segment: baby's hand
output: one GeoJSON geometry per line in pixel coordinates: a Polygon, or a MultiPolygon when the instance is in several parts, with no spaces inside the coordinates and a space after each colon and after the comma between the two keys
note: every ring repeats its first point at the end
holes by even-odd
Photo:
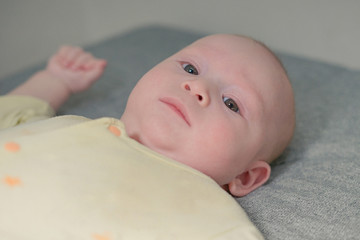
{"type": "Polygon", "coordinates": [[[47,67],[45,71],[52,75],[60,81],[73,93],[80,92],[89,88],[102,74],[107,63],[106,60],[96,58],[89,53],[88,52],[84,52],[81,48],[69,46],[62,46],[58,51],[58,52],[49,59],[47,67]]]}

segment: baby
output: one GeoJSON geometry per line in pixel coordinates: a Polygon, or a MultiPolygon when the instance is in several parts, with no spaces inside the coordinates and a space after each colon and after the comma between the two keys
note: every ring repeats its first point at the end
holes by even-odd
{"type": "MultiPolygon", "coordinates": [[[[234,196],[244,196],[265,183],[268,179],[271,171],[269,164],[281,154],[292,138],[295,123],[294,102],[292,88],[282,64],[269,49],[259,42],[244,36],[219,34],[205,37],[193,43],[154,67],[139,80],[129,97],[126,108],[120,120],[124,123],[128,136],[152,150],[206,174],[234,196]]],[[[98,59],[76,47],[62,47],[49,61],[46,69],[36,74],[25,83],[8,94],[11,95],[25,95],[44,100],[56,111],[68,98],[71,94],[85,90],[102,75],[107,61],[98,59]]]]}
{"type": "Polygon", "coordinates": [[[238,197],[246,195],[266,182],[271,172],[269,163],[279,156],[292,138],[295,123],[293,92],[286,73],[280,62],[269,49],[259,42],[246,37],[234,35],[211,35],[195,42],[157,65],[141,78],[131,93],[121,119],[103,118],[92,120],[78,116],[61,116],[39,121],[35,121],[53,116],[55,111],[73,94],[89,88],[102,74],[106,65],[106,60],[98,59],[76,47],[63,47],[49,61],[45,70],[39,72],[7,95],[0,98],[0,128],[8,128],[0,131],[0,238],[36,240],[47,239],[87,239],[91,240],[148,239],[263,239],[262,235],[251,222],[242,208],[227,192],[238,197]],[[16,127],[11,127],[25,122],[30,122],[16,127]]]}

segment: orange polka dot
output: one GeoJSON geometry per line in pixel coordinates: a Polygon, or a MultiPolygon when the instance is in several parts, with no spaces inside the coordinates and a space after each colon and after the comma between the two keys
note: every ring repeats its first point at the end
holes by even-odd
{"type": "Polygon", "coordinates": [[[4,146],[5,150],[6,150],[10,152],[16,152],[20,150],[20,145],[14,142],[7,142],[7,144],[6,142],[4,146]]]}
{"type": "Polygon", "coordinates": [[[94,240],[111,240],[111,239],[108,235],[94,234],[93,236],[94,240]]]}
{"type": "Polygon", "coordinates": [[[115,126],[114,125],[110,125],[108,128],[108,130],[114,134],[116,136],[120,136],[121,135],[121,131],[115,126]]]}
{"type": "Polygon", "coordinates": [[[8,185],[13,187],[14,186],[20,185],[21,184],[21,180],[19,178],[15,177],[13,177],[7,176],[4,180],[4,182],[8,185]]]}

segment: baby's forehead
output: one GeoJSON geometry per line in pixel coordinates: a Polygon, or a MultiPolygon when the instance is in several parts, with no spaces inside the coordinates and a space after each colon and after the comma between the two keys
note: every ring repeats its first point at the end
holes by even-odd
{"type": "Polygon", "coordinates": [[[199,39],[193,43],[200,42],[204,42],[212,44],[212,43],[216,44],[223,43],[245,44],[249,44],[257,42],[251,38],[245,36],[232,34],[212,34],[214,35],[209,35],[199,39]]]}
{"type": "Polygon", "coordinates": [[[250,61],[254,61],[254,63],[258,63],[260,58],[261,59],[260,63],[269,62],[275,62],[275,56],[270,49],[263,44],[251,38],[244,36],[240,35],[226,34],[217,34],[213,35],[210,35],[199,39],[183,49],[179,52],[184,52],[201,55],[206,53],[206,57],[214,58],[231,59],[235,62],[233,64],[240,63],[245,60],[250,61]]]}
{"type": "Polygon", "coordinates": [[[269,70],[273,71],[277,70],[282,71],[283,69],[281,62],[277,58],[275,54],[267,47],[263,44],[251,38],[239,35],[223,34],[216,34],[207,36],[198,40],[186,47],[178,53],[191,55],[201,57],[205,60],[209,61],[213,60],[217,61],[221,61],[237,68],[247,68],[250,70],[258,71],[260,70],[265,72],[269,70]]]}
{"type": "Polygon", "coordinates": [[[239,35],[225,34],[217,34],[213,35],[210,35],[199,39],[191,44],[190,46],[196,47],[201,46],[205,46],[218,48],[229,49],[247,49],[256,48],[260,47],[259,43],[253,39],[251,38],[239,35]]]}

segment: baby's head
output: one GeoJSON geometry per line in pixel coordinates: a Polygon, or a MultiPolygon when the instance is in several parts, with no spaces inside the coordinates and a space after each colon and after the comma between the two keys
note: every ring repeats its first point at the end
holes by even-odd
{"type": "Polygon", "coordinates": [[[292,138],[295,122],[293,91],[286,73],[280,62],[270,50],[262,44],[252,39],[236,35],[222,35],[218,34],[200,39],[157,65],[141,78],[131,93],[125,110],[121,119],[125,124],[129,136],[155,151],[200,171],[214,179],[218,184],[235,196],[243,196],[265,183],[269,177],[271,169],[269,163],[281,154],[292,138]]]}

